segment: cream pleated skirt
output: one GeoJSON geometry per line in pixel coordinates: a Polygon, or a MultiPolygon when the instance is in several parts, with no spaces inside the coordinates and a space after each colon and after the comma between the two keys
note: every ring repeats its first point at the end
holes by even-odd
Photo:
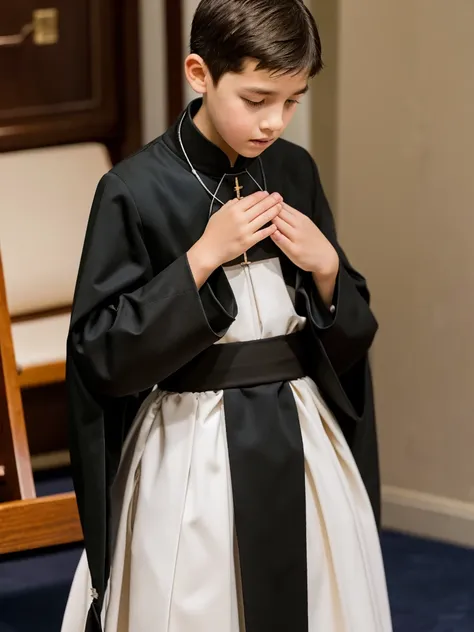
{"type": "MultiPolygon", "coordinates": [[[[110,579],[102,615],[104,632],[245,632],[233,510],[233,504],[223,392],[172,394],[155,389],[140,410],[125,446],[112,497],[113,551],[110,579]]],[[[390,632],[392,628],[380,544],[370,502],[350,450],[337,423],[312,380],[307,377],[290,383],[298,414],[303,441],[305,469],[308,604],[308,632],[390,632]]],[[[237,266],[226,271],[239,306],[239,316],[220,343],[284,335],[301,329],[306,322],[295,313],[290,289],[285,286],[278,259],[252,263],[251,270],[237,266]]],[[[84,555],[76,572],[64,618],[62,632],[83,632],[92,596],[87,562],[84,555]]]]}

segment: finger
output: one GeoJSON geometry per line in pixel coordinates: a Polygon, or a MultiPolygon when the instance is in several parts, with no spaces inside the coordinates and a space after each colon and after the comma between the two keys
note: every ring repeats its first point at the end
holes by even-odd
{"type": "Polygon", "coordinates": [[[253,207],[260,202],[267,199],[271,197],[268,192],[264,191],[259,191],[248,196],[244,197],[239,200],[237,200],[241,210],[246,211],[253,207]]]}
{"type": "Polygon", "coordinates": [[[272,222],[278,215],[281,211],[281,204],[276,204],[276,205],[258,215],[253,221],[249,223],[249,228],[252,234],[260,229],[268,223],[272,222]]]}
{"type": "MultiPolygon", "coordinates": [[[[236,198],[233,198],[227,202],[224,206],[228,208],[228,207],[232,207],[236,205],[240,200],[236,198]]],[[[222,208],[224,208],[223,206],[222,208]]],[[[222,210],[221,208],[220,210],[222,210]]]]}
{"type": "Polygon", "coordinates": [[[282,232],[277,229],[271,237],[272,239],[285,254],[291,258],[290,255],[292,243],[282,232]]]}
{"type": "Polygon", "coordinates": [[[278,204],[281,205],[282,199],[279,194],[272,194],[251,207],[246,211],[246,216],[249,222],[251,222],[260,215],[278,204]]]}
{"type": "Polygon", "coordinates": [[[290,214],[295,215],[299,214],[299,211],[296,209],[292,207],[285,202],[283,202],[283,206],[285,210],[289,212],[290,214]]]}
{"type": "Polygon", "coordinates": [[[255,246],[258,243],[269,237],[272,237],[277,230],[276,226],[272,225],[262,229],[256,232],[253,236],[251,242],[251,247],[255,246]]]}
{"type": "Polygon", "coordinates": [[[278,215],[272,220],[280,232],[287,237],[290,241],[295,242],[297,239],[297,232],[294,228],[278,215]]]}
{"type": "Polygon", "coordinates": [[[293,223],[295,224],[304,218],[308,218],[308,216],[284,202],[283,205],[284,210],[288,213],[293,217],[293,223]]]}
{"type": "Polygon", "coordinates": [[[283,204],[283,206],[282,210],[279,215],[280,218],[286,222],[286,223],[295,228],[297,223],[295,215],[288,211],[287,209],[287,205],[283,204]]]}

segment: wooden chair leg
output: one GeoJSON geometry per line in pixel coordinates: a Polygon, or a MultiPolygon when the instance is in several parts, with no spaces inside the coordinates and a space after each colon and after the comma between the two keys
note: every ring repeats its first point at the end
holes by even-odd
{"type": "Polygon", "coordinates": [[[22,403],[12,339],[11,324],[8,308],[2,262],[0,257],[0,501],[11,501],[25,499],[32,499],[36,496],[22,403]]]}

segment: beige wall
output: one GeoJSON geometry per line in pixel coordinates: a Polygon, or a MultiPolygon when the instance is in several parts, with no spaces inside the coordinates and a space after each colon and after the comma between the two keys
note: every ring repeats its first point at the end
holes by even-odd
{"type": "MultiPolygon", "coordinates": [[[[313,95],[311,90],[309,93],[305,95],[297,109],[295,114],[290,124],[284,134],[284,138],[301,146],[308,150],[311,150],[312,144],[312,107],[313,95]]],[[[305,4],[311,8],[311,0],[304,0],[305,4]]]]}
{"type": "Polygon", "coordinates": [[[337,0],[312,0],[309,4],[317,23],[322,42],[324,69],[312,82],[312,152],[317,163],[327,196],[336,214],[337,208],[337,188],[336,184],[337,168],[338,133],[338,85],[339,37],[339,5],[337,0]]]}
{"type": "MultiPolygon", "coordinates": [[[[332,177],[340,236],[351,257],[369,279],[381,330],[374,352],[374,363],[384,487],[386,524],[474,545],[474,468],[471,449],[474,443],[474,334],[472,326],[474,319],[474,69],[474,3],[470,0],[457,0],[452,6],[441,0],[361,0],[339,0],[339,20],[331,22],[327,35],[337,41],[337,66],[329,68],[334,86],[330,97],[336,100],[336,147],[329,145],[332,137],[314,134],[316,153],[337,153],[332,177]]],[[[329,0],[314,0],[315,4],[326,5],[329,0]]],[[[325,112],[334,118],[334,109],[325,112]]]]}
{"type": "Polygon", "coordinates": [[[165,15],[164,0],[141,0],[140,6],[141,14],[140,18],[141,40],[142,104],[143,130],[143,141],[148,142],[165,131],[167,120],[165,91],[166,87],[165,31],[164,22],[165,15]]]}

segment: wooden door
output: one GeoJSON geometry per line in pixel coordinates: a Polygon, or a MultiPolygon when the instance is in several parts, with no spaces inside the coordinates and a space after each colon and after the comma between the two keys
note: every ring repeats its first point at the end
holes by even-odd
{"type": "Polygon", "coordinates": [[[4,151],[90,140],[97,140],[109,145],[116,160],[135,150],[140,146],[140,92],[137,0],[14,0],[0,0],[0,151],[4,151]]]}

